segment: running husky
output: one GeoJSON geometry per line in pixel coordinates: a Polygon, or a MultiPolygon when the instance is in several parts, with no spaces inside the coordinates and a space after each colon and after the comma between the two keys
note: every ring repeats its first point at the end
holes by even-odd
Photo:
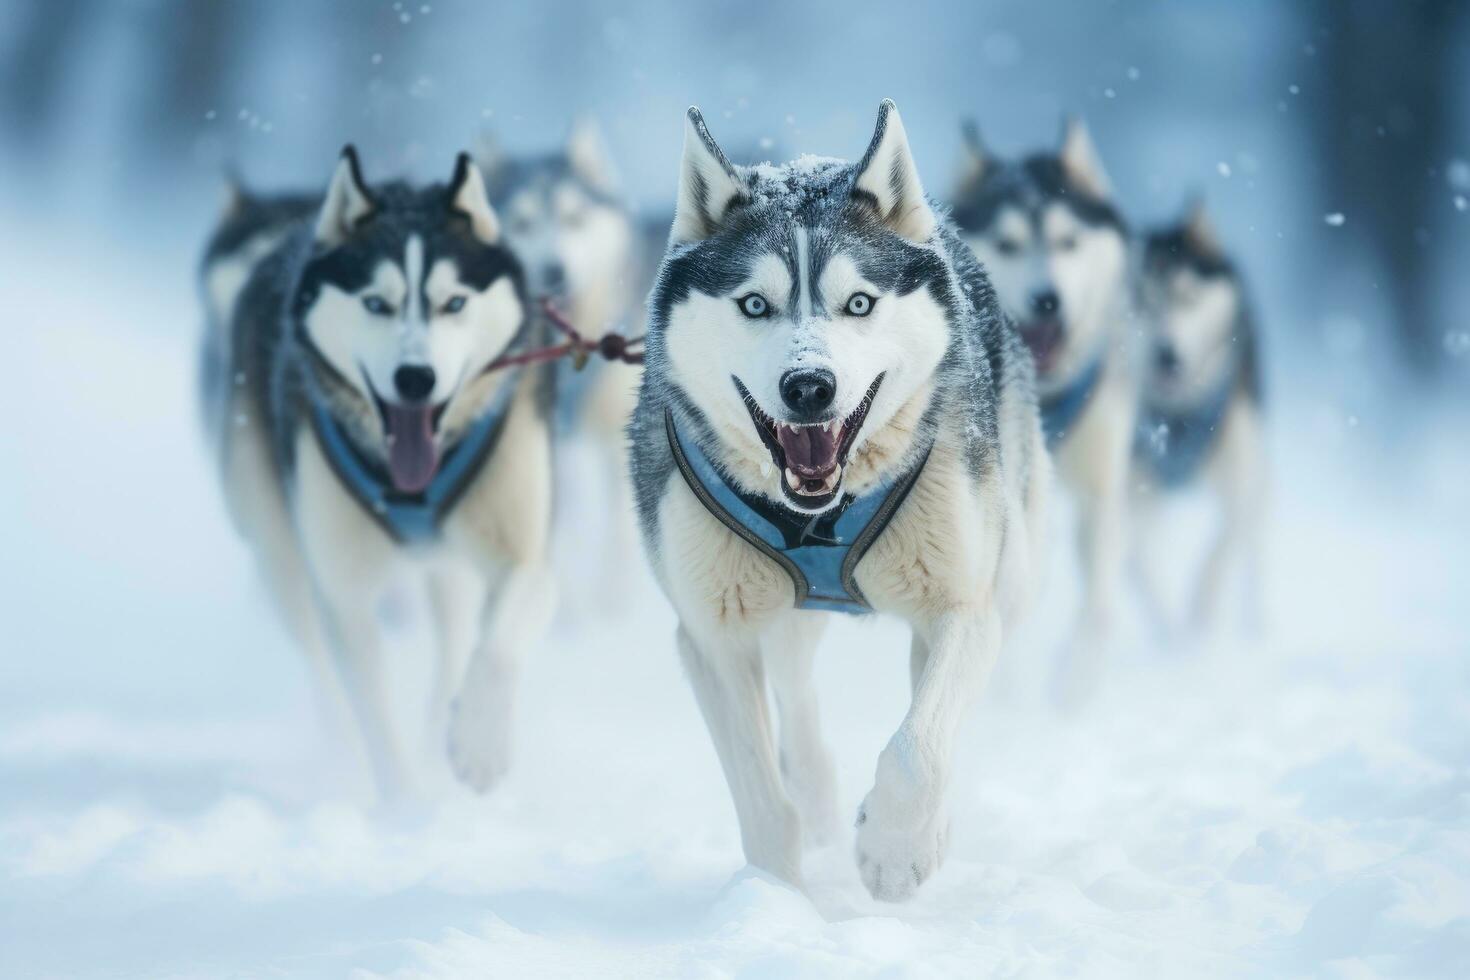
{"type": "MultiPolygon", "coordinates": [[[[575,122],[565,147],[559,152],[533,157],[509,157],[488,146],[482,155],[491,202],[504,219],[507,241],[523,260],[532,297],[549,297],[563,314],[585,334],[592,337],[627,324],[634,316],[653,273],[636,220],[618,192],[618,175],[596,124],[587,118],[575,122]]],[[[570,430],[606,436],[609,444],[619,444],[636,394],[638,373],[626,365],[590,365],[589,384],[565,378],[576,391],[560,393],[570,430]]]]}
{"type": "Polygon", "coordinates": [[[1143,535],[1154,528],[1158,493],[1204,482],[1217,492],[1223,521],[1195,589],[1191,611],[1193,627],[1204,630],[1218,623],[1228,573],[1238,558],[1244,569],[1248,620],[1260,623],[1259,565],[1266,482],[1256,330],[1242,278],[1224,251],[1201,203],[1194,205],[1180,222],[1146,235],[1139,278],[1139,306],[1151,351],[1141,384],[1140,417],[1135,448],[1139,531],[1143,535]]]}
{"type": "Polygon", "coordinates": [[[255,262],[233,307],[224,385],[220,450],[226,496],[236,522],[259,556],[274,597],[307,656],[329,709],[344,692],[360,727],[380,792],[388,799],[408,788],[409,775],[386,703],[378,606],[387,588],[407,577],[427,582],[440,648],[431,718],[448,727],[451,762],[462,779],[482,791],[507,768],[516,665],[550,615],[551,587],[544,571],[551,489],[548,382],[542,369],[487,370],[499,358],[534,342],[521,267],[503,240],[478,168],[462,154],[449,184],[416,189],[400,182],[368,187],[351,146],[344,151],[324,200],[280,229],[275,245],[255,262]]]}
{"type": "Polygon", "coordinates": [[[1080,508],[1080,547],[1086,592],[1078,633],[1059,677],[1059,692],[1066,701],[1084,695],[1095,681],[1099,657],[1115,615],[1125,544],[1123,533],[1129,460],[1134,428],[1135,381],[1122,341],[1129,310],[1130,289],[1127,228],[1113,202],[1109,182],[1085,125],[1075,119],[1067,120],[1057,153],[1037,153],[1017,162],[997,158],[984,147],[973,123],[965,127],[966,156],[952,217],[993,282],[1003,309],[1016,321],[1035,361],[1043,429],[1061,477],[1074,493],[1080,508]]]}
{"type": "MultiPolygon", "coordinates": [[[[507,241],[525,263],[531,294],[536,299],[547,298],[589,338],[617,329],[641,334],[642,302],[661,256],[668,223],[659,228],[656,247],[620,195],[617,171],[596,123],[587,117],[575,122],[563,149],[540,156],[508,156],[487,145],[481,154],[492,204],[504,218],[507,241]]],[[[578,537],[578,569],[589,570],[596,583],[592,591],[606,610],[618,609],[631,577],[628,564],[637,553],[636,533],[626,478],[626,426],[634,405],[640,372],[634,366],[593,362],[577,371],[566,361],[557,369],[557,429],[574,439],[586,438],[598,455],[603,487],[596,518],[606,530],[598,557],[585,537],[578,537]]],[[[575,573],[569,585],[584,585],[575,573]]]]}
{"type": "Polygon", "coordinates": [[[857,812],[857,862],[870,893],[888,901],[908,898],[944,859],[949,826],[945,800],[957,727],[964,709],[975,699],[1027,594],[1048,477],[1029,358],[973,256],[924,195],[899,113],[885,100],[870,147],[858,165],[807,156],[785,166],[733,167],[712,139],[697,108],[689,110],[674,225],[650,305],[645,375],[630,432],[633,482],[650,561],[680,620],[676,641],[728,780],[748,862],[799,884],[801,844],[830,840],[837,824],[833,763],[821,737],[810,674],[825,611],[897,613],[913,625],[911,709],[878,760],[875,784],[857,812]],[[780,714],[779,747],[773,744],[765,694],[768,675],[780,714]]]}

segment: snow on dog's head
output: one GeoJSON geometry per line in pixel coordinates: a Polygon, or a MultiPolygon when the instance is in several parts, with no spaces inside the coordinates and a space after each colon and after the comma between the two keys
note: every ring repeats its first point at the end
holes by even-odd
{"type": "Polygon", "coordinates": [[[650,303],[650,363],[703,418],[717,440],[722,466],[740,483],[802,512],[821,512],[840,500],[852,456],[928,383],[948,346],[953,302],[948,263],[936,242],[939,220],[924,194],[898,111],[885,100],[869,149],[858,164],[808,156],[782,166],[735,167],[714,142],[697,108],[688,112],[679,191],[669,250],[650,303]]]}

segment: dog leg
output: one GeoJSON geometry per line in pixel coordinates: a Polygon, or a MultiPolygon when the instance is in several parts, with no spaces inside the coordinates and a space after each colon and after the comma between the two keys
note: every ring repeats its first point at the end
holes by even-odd
{"type": "Polygon", "coordinates": [[[923,637],[917,629],[912,634],[909,666],[910,670],[911,696],[917,692],[919,683],[927,666],[929,655],[929,649],[923,637]]]}
{"type": "Polygon", "coordinates": [[[448,743],[450,762],[459,779],[478,792],[487,792],[509,769],[514,715],[514,698],[524,651],[541,640],[548,627],[555,607],[556,589],[554,578],[542,564],[527,564],[512,568],[486,608],[478,648],[464,673],[464,681],[450,711],[448,743]]]}
{"type": "Polygon", "coordinates": [[[924,627],[928,657],[915,689],[908,714],[879,757],[874,785],[859,808],[856,859],[864,883],[873,897],[887,901],[907,900],[940,865],[946,853],[949,829],[945,800],[951,770],[954,739],[964,713],[978,695],[996,659],[1002,632],[998,617],[967,612],[946,613],[924,627]]]}
{"type": "Polygon", "coordinates": [[[779,766],[784,787],[800,815],[803,845],[820,846],[833,842],[838,829],[835,770],[830,750],[822,739],[816,694],[811,682],[812,667],[818,642],[825,625],[825,617],[792,611],[762,635],[760,645],[765,668],[768,673],[779,716],[779,766]]]}
{"type": "Polygon", "coordinates": [[[381,800],[392,804],[406,797],[410,789],[409,775],[392,725],[391,714],[383,680],[383,654],[381,630],[373,593],[362,591],[344,592],[323,596],[337,668],[356,717],[381,800]]]}
{"type": "Polygon", "coordinates": [[[1164,523],[1160,504],[1152,493],[1137,492],[1134,497],[1133,517],[1130,524],[1129,566],[1146,618],[1159,640],[1166,644],[1172,644],[1176,638],[1178,631],[1165,596],[1165,592],[1160,586],[1154,565],[1155,545],[1164,523]]]}
{"type": "Polygon", "coordinates": [[[772,740],[762,664],[756,642],[728,637],[696,640],[682,624],[675,640],[725,774],[739,820],[745,861],[800,886],[800,828],[796,809],[786,795],[779,776],[772,740]]]}
{"type": "Polygon", "coordinates": [[[1123,534],[1122,493],[1109,480],[1093,497],[1083,499],[1080,509],[1079,546],[1085,583],[1084,606],[1073,634],[1061,658],[1053,689],[1054,698],[1065,708],[1077,708],[1091,698],[1100,686],[1112,634],[1123,555],[1123,534]]]}
{"type": "Polygon", "coordinates": [[[451,703],[462,682],[465,669],[481,632],[490,585],[476,568],[452,567],[436,570],[429,579],[429,596],[434,622],[438,656],[427,715],[427,731],[431,745],[438,749],[446,736],[451,703]]]}

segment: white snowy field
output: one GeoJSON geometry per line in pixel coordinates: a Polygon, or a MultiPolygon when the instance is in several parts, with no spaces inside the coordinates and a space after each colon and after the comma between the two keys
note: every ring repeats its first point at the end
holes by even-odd
{"type": "MultiPolygon", "coordinates": [[[[721,977],[1117,976],[1460,977],[1470,975],[1470,460],[1462,434],[1429,431],[1390,452],[1355,440],[1335,409],[1280,391],[1274,406],[1277,491],[1268,567],[1270,620],[1264,636],[1189,648],[1129,640],[1090,710],[1064,718],[1039,693],[1076,595],[1065,544],[1059,542],[1048,600],[1008,649],[1004,682],[967,725],[953,791],[953,846],[946,866],[907,906],[876,904],[862,890],[846,843],[808,857],[809,896],[742,870],[735,820],[717,763],[672,651],[672,619],[656,590],[640,580],[630,611],[614,621],[575,608],[526,666],[516,770],[490,797],[476,798],[440,779],[420,812],[383,815],[362,804],[359,781],[316,732],[303,668],[271,617],[246,551],[229,530],[197,428],[193,400],[192,297],[176,267],[156,294],[137,285],[165,278],[141,259],[100,254],[88,289],[46,273],[66,258],[0,241],[8,316],[0,524],[0,976],[721,977]]],[[[842,806],[852,813],[906,701],[907,639],[895,622],[842,620],[829,630],[818,665],[826,728],[838,759],[842,806]]],[[[403,663],[404,690],[415,690],[413,663],[403,663]]]]}

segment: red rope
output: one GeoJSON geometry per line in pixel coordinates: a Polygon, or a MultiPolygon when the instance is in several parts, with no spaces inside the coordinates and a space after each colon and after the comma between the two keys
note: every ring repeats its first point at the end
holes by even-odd
{"type": "Polygon", "coordinates": [[[565,343],[501,357],[487,365],[483,374],[511,367],[556,360],[571,355],[577,370],[583,368],[590,356],[596,354],[607,360],[630,364],[641,364],[645,358],[642,350],[629,349],[643,344],[643,337],[630,338],[612,331],[593,341],[586,338],[559,312],[548,298],[542,301],[542,310],[550,324],[570,339],[565,343]]]}

